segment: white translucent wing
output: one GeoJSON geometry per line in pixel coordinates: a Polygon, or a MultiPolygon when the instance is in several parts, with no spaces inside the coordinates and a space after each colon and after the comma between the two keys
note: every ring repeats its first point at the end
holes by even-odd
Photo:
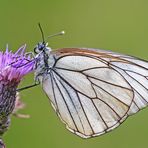
{"type": "Polygon", "coordinates": [[[130,85],[120,73],[116,70],[109,67],[108,63],[96,57],[76,55],[70,55],[58,58],[56,64],[51,68],[50,73],[43,77],[43,88],[46,93],[51,100],[54,108],[62,120],[67,126],[69,130],[84,138],[88,138],[94,136],[100,135],[109,131],[120,125],[126,118],[130,107],[134,98],[133,90],[130,85]]]}
{"type": "MultiPolygon", "coordinates": [[[[134,57],[109,51],[93,49],[92,50],[102,53],[106,53],[109,55],[119,58],[115,60],[115,59],[103,57],[104,56],[100,57],[101,59],[109,62],[110,66],[118,71],[129,83],[133,89],[134,93],[134,99],[132,104],[128,112],[128,115],[131,115],[137,112],[148,105],[148,62],[144,60],[134,57]]],[[[90,49],[86,49],[84,50],[88,50],[90,49]]]]}
{"type": "Polygon", "coordinates": [[[54,108],[61,119],[66,125],[69,130],[74,133],[84,138],[87,138],[100,135],[105,133],[115,128],[121,124],[128,116],[138,111],[147,105],[147,95],[148,97],[147,87],[148,79],[147,81],[148,63],[146,62],[132,57],[119,54],[108,51],[106,52],[102,50],[98,51],[94,49],[77,49],[65,49],[59,50],[53,54],[54,58],[56,62],[47,75],[44,75],[42,82],[43,88],[47,95],[50,99],[54,108]]]}

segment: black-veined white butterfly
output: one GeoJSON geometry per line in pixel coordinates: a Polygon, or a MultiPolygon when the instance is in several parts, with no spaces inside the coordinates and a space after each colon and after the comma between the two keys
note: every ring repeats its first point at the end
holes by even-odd
{"type": "Polygon", "coordinates": [[[60,118],[66,125],[67,128],[72,132],[84,138],[94,137],[108,132],[119,126],[127,117],[137,112],[148,104],[148,62],[134,57],[121,54],[109,51],[101,50],[97,49],[83,48],[65,48],[52,51],[50,47],[43,41],[42,43],[38,43],[35,49],[37,62],[36,64],[35,77],[41,84],[43,89],[49,98],[54,109],[60,118]]]}

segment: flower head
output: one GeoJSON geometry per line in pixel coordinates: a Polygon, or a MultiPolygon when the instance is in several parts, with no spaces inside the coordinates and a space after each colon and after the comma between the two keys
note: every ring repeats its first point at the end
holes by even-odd
{"type": "Polygon", "coordinates": [[[16,53],[12,53],[12,51],[8,51],[8,49],[7,47],[5,52],[0,52],[0,120],[4,117],[8,116],[13,110],[15,106],[16,96],[16,91],[17,87],[23,76],[24,76],[32,71],[33,71],[35,62],[36,61],[29,56],[30,55],[25,54],[25,47],[27,46],[23,45],[25,46],[20,47],[16,53]]]}
{"type": "Polygon", "coordinates": [[[31,59],[30,56],[25,56],[25,47],[27,46],[23,45],[25,46],[20,47],[16,53],[12,53],[12,51],[8,51],[8,49],[7,47],[5,52],[0,52],[0,80],[4,80],[4,79],[8,81],[13,81],[17,83],[18,82],[22,79],[22,77],[32,71],[34,66],[34,60],[31,59]]]}

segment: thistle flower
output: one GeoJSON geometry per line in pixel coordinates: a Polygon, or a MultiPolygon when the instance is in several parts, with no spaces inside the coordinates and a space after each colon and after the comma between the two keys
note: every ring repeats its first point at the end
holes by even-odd
{"type": "Polygon", "coordinates": [[[9,116],[13,111],[16,105],[16,91],[19,84],[23,77],[24,76],[29,73],[33,71],[35,62],[29,55],[25,54],[25,50],[26,46],[25,45],[21,47],[20,47],[16,53],[12,53],[12,51],[8,51],[8,47],[7,47],[5,52],[0,52],[0,136],[4,135],[3,134],[8,128],[10,124],[10,118],[9,116]]]}

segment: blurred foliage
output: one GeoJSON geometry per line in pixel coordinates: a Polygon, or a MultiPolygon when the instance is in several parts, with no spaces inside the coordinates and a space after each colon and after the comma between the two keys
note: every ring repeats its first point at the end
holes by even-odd
{"type": "MultiPolygon", "coordinates": [[[[107,49],[132,55],[148,60],[148,1],[146,0],[72,0],[30,0],[21,1],[19,0],[2,0],[0,6],[0,17],[1,21],[0,26],[0,48],[4,50],[7,43],[9,44],[9,48],[15,50],[23,44],[27,43],[27,51],[33,51],[33,47],[41,40],[41,35],[37,23],[41,23],[46,36],[64,30],[67,32],[64,36],[56,37],[49,39],[49,44],[52,48],[71,47],[87,47],[107,49]]],[[[20,119],[13,117],[12,120],[12,124],[10,130],[5,134],[4,139],[8,148],[46,148],[50,147],[59,148],[99,148],[119,148],[138,148],[140,147],[147,148],[147,138],[148,132],[147,128],[148,122],[148,110],[146,109],[126,120],[120,127],[113,131],[100,137],[84,140],[70,133],[60,121],[54,112],[47,98],[40,87],[35,87],[21,92],[21,96],[23,100],[27,105],[26,109],[20,112],[32,115],[30,119],[20,119]]],[[[20,87],[32,84],[33,82],[33,74],[26,77],[20,87]]]]}

